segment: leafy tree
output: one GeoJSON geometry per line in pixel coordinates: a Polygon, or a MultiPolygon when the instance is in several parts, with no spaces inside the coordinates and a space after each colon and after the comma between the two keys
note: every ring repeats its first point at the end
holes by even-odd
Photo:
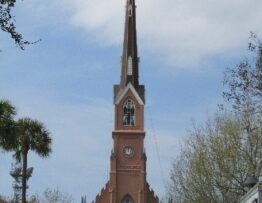
{"type": "MultiPolygon", "coordinates": [[[[249,148],[249,154],[257,154],[257,148],[253,146],[256,145],[256,141],[261,139],[261,134],[257,135],[258,129],[261,129],[262,123],[262,43],[254,33],[251,33],[251,41],[249,44],[249,50],[255,54],[255,60],[247,59],[243,61],[237,66],[234,68],[228,69],[225,76],[224,83],[229,89],[223,93],[224,98],[231,103],[236,114],[241,115],[242,119],[243,127],[247,136],[247,144],[249,148]]],[[[255,164],[250,156],[250,165],[255,164]]],[[[253,166],[256,167],[262,167],[260,161],[260,166],[253,166]]],[[[248,175],[254,175],[253,173],[248,175]]]]}
{"type": "Polygon", "coordinates": [[[51,152],[51,139],[49,133],[41,122],[28,118],[24,118],[14,121],[14,116],[16,112],[15,108],[8,101],[4,101],[0,100],[0,147],[7,151],[13,151],[15,152],[14,156],[18,162],[22,162],[22,203],[26,203],[26,196],[27,174],[27,155],[30,150],[35,152],[42,157],[47,157],[51,152]]]}
{"type": "Polygon", "coordinates": [[[238,202],[239,198],[247,191],[244,185],[245,180],[248,175],[258,176],[262,174],[262,139],[261,135],[262,131],[262,126],[254,132],[251,139],[246,132],[241,119],[234,114],[226,113],[221,113],[208,121],[204,127],[195,127],[191,130],[190,137],[184,146],[180,156],[174,163],[171,173],[170,192],[176,203],[199,202],[208,202],[215,203],[238,202]],[[250,140],[253,144],[253,150],[250,152],[250,140]]]}
{"type": "Polygon", "coordinates": [[[1,148],[8,151],[12,149],[15,145],[15,133],[14,116],[16,113],[16,111],[9,101],[0,100],[0,148],[1,148]]]}
{"type": "Polygon", "coordinates": [[[249,44],[249,50],[255,53],[257,57],[254,64],[251,60],[246,59],[234,68],[227,69],[225,76],[224,83],[229,89],[223,93],[225,100],[231,102],[233,107],[237,112],[241,112],[248,116],[253,116],[256,114],[262,114],[262,44],[255,34],[251,33],[251,41],[249,44]]]}
{"type": "Polygon", "coordinates": [[[229,111],[221,111],[209,119],[204,126],[196,126],[192,128],[189,138],[184,145],[180,155],[174,162],[170,177],[170,193],[175,203],[201,203],[205,202],[216,203],[239,202],[240,197],[248,190],[244,184],[247,176],[254,176],[258,177],[262,175],[262,101],[262,44],[254,34],[251,34],[252,41],[249,45],[249,49],[256,54],[255,62],[248,60],[242,62],[236,67],[226,71],[224,83],[228,89],[223,94],[225,100],[231,103],[233,108],[229,111]]]}
{"type": "Polygon", "coordinates": [[[19,119],[16,123],[17,133],[16,140],[17,138],[17,145],[15,149],[15,156],[18,161],[22,161],[22,203],[26,203],[26,195],[27,175],[27,158],[29,150],[33,151],[42,157],[46,157],[50,155],[51,151],[51,139],[48,132],[42,123],[36,120],[33,120],[29,118],[21,118],[23,119],[19,119]]]}

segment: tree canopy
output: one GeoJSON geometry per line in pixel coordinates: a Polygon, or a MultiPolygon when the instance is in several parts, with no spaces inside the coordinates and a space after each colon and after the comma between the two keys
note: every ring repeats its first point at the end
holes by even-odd
{"type": "Polygon", "coordinates": [[[22,203],[26,203],[26,201],[27,177],[28,153],[30,151],[36,152],[35,153],[42,157],[46,157],[50,155],[51,151],[51,139],[49,133],[42,123],[36,120],[33,120],[29,118],[20,118],[16,123],[16,131],[17,129],[16,141],[17,145],[14,149],[16,157],[16,158],[20,163],[22,158],[22,203]]]}
{"type": "Polygon", "coordinates": [[[231,102],[234,109],[240,113],[251,114],[261,114],[262,110],[262,43],[255,34],[251,33],[251,41],[249,44],[249,50],[254,53],[255,53],[256,57],[255,62],[247,59],[241,61],[237,67],[227,69],[224,80],[224,84],[226,85],[227,89],[223,94],[225,100],[231,102]]]}
{"type": "Polygon", "coordinates": [[[250,51],[254,52],[256,56],[255,64],[248,60],[245,60],[235,67],[227,70],[225,76],[224,82],[226,89],[223,95],[226,101],[232,104],[232,110],[220,109],[217,114],[208,119],[203,126],[196,125],[191,129],[188,140],[185,143],[179,157],[174,161],[170,176],[170,182],[169,193],[175,203],[201,203],[205,202],[214,203],[225,203],[230,202],[235,203],[239,202],[240,197],[245,194],[248,189],[244,184],[247,177],[252,176],[258,177],[262,175],[262,108],[262,45],[255,35],[252,34],[252,41],[249,45],[250,51]]]}
{"type": "Polygon", "coordinates": [[[223,112],[208,120],[204,126],[200,126],[194,127],[191,131],[189,140],[187,141],[179,158],[174,162],[171,174],[171,194],[177,202],[185,203],[190,202],[212,202],[216,203],[229,202],[238,202],[239,198],[247,191],[244,184],[247,176],[253,176],[257,177],[262,175],[262,140],[261,136],[262,132],[262,126],[260,126],[250,134],[247,133],[242,117],[238,117],[235,114],[223,112]]]}
{"type": "Polygon", "coordinates": [[[0,148],[7,151],[13,151],[16,159],[18,163],[22,164],[22,199],[22,203],[26,203],[26,193],[28,176],[27,171],[28,159],[28,152],[33,151],[41,157],[46,157],[50,155],[51,151],[51,144],[52,140],[48,131],[45,127],[44,124],[37,120],[34,120],[30,118],[21,118],[17,120],[14,120],[14,116],[16,113],[15,107],[13,107],[9,101],[0,100],[0,148]]]}

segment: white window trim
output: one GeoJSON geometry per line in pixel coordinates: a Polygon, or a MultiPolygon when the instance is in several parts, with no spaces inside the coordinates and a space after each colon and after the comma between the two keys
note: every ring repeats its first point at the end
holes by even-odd
{"type": "Polygon", "coordinates": [[[132,75],[133,73],[133,69],[132,71],[133,67],[133,63],[132,58],[130,55],[128,58],[128,66],[127,75],[132,75]]]}
{"type": "Polygon", "coordinates": [[[128,8],[128,14],[130,18],[133,14],[132,7],[131,4],[128,8]]]}

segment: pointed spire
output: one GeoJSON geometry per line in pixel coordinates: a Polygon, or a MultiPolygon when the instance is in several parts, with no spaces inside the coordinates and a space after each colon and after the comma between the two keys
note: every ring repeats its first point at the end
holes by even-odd
{"type": "Polygon", "coordinates": [[[121,73],[121,81],[119,85],[115,85],[114,88],[114,102],[116,102],[119,95],[121,95],[121,92],[125,90],[129,83],[131,83],[134,88],[144,103],[145,103],[145,90],[144,85],[140,85],[139,82],[139,59],[137,51],[137,43],[136,20],[136,9],[135,0],[126,0],[126,6],[125,27],[124,36],[123,49],[121,73]]]}
{"type": "Polygon", "coordinates": [[[139,83],[139,79],[138,81],[139,73],[139,69],[138,67],[139,59],[137,55],[137,43],[136,22],[136,9],[135,0],[127,0],[126,8],[125,27],[124,39],[123,50],[122,61],[121,80],[121,84],[120,84],[122,88],[126,86],[130,81],[134,87],[138,89],[139,83]]]}

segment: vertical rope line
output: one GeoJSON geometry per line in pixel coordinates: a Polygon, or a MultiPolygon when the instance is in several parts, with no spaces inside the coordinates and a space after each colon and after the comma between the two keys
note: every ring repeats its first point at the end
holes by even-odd
{"type": "Polygon", "coordinates": [[[157,157],[160,169],[161,178],[163,186],[165,187],[165,184],[164,175],[162,163],[160,157],[158,142],[155,129],[153,121],[151,111],[151,109],[148,104],[147,108],[149,113],[149,117],[150,123],[152,129],[153,137],[155,145],[157,157]]]}
{"type": "Polygon", "coordinates": [[[109,154],[108,152],[110,159],[108,160],[110,160],[108,164],[107,165],[107,172],[106,181],[110,180],[109,179],[109,175],[110,171],[109,173],[110,168],[109,170],[110,166],[111,156],[111,151],[109,147],[109,154]]]}

